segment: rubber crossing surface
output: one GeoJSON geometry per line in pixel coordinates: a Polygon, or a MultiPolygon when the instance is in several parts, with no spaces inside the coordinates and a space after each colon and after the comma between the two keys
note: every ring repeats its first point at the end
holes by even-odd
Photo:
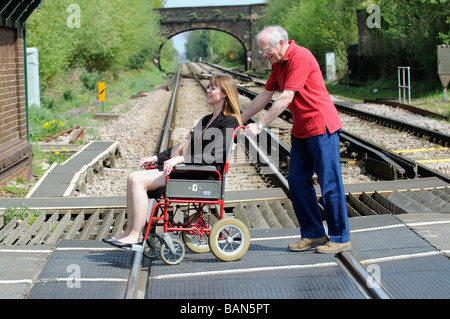
{"type": "MultiPolygon", "coordinates": [[[[313,250],[295,253],[287,251],[287,244],[300,238],[298,229],[250,229],[252,239],[249,250],[240,260],[233,262],[224,262],[214,257],[212,253],[196,254],[187,249],[185,259],[176,266],[166,265],[159,257],[151,262],[146,298],[153,299],[187,299],[191,300],[214,299],[363,299],[369,297],[342,267],[335,255],[316,254],[313,250]]],[[[394,216],[387,215],[350,218],[352,253],[373,276],[393,299],[448,299],[450,295],[450,260],[416,234],[394,216]]],[[[84,298],[90,299],[123,298],[132,258],[134,252],[112,248],[100,241],[62,240],[56,248],[33,287],[28,298],[65,298],[69,299],[84,298]]]]}

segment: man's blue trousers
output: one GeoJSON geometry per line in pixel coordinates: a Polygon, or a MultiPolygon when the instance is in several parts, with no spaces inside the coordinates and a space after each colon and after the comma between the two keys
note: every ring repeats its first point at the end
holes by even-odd
{"type": "Polygon", "coordinates": [[[300,225],[301,238],[316,238],[325,236],[325,230],[322,222],[322,218],[312,180],[315,171],[321,188],[325,217],[331,242],[342,243],[350,241],[350,233],[349,229],[345,195],[341,174],[340,159],[339,131],[332,134],[328,133],[307,138],[301,138],[291,137],[292,144],[289,170],[289,183],[291,200],[300,225]]]}

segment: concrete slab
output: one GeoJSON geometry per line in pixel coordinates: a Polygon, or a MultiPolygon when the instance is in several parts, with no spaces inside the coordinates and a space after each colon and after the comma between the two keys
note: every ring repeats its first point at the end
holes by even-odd
{"type": "MultiPolygon", "coordinates": [[[[365,298],[364,294],[357,286],[353,286],[347,272],[342,269],[334,255],[317,254],[312,250],[296,253],[287,250],[288,243],[299,240],[299,229],[250,229],[252,239],[250,247],[245,256],[235,262],[226,263],[216,259],[211,253],[197,254],[188,251],[183,261],[178,266],[167,266],[159,258],[152,263],[148,298],[193,299],[228,299],[325,299],[365,298]]],[[[432,246],[390,214],[350,218],[350,225],[352,240],[352,253],[375,278],[380,278],[381,285],[393,298],[408,299],[412,298],[425,299],[445,299],[450,297],[450,261],[432,246]]]]}
{"type": "Polygon", "coordinates": [[[54,245],[24,246],[8,246],[2,245],[0,248],[0,299],[24,299],[33,283],[38,277],[46,263],[54,248],[54,245]]]}
{"type": "Polygon", "coordinates": [[[123,299],[131,266],[131,263],[134,252],[115,248],[100,241],[86,240],[62,240],[55,249],[47,263],[37,279],[27,297],[29,299],[123,299]]]}
{"type": "Polygon", "coordinates": [[[419,236],[422,238],[435,248],[440,251],[450,259],[450,214],[432,214],[422,213],[420,214],[404,214],[396,215],[395,217],[405,224],[419,236]]]}

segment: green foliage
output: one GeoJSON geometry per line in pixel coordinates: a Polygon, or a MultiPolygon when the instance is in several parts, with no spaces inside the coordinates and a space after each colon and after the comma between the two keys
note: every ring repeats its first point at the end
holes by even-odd
{"type": "Polygon", "coordinates": [[[174,72],[172,71],[176,69],[176,64],[175,59],[178,55],[179,54],[177,50],[175,48],[173,44],[173,41],[171,39],[165,43],[161,49],[160,54],[160,59],[159,61],[160,67],[163,71],[168,72],[174,72]]]}
{"type": "Polygon", "coordinates": [[[220,32],[212,30],[191,31],[187,37],[186,50],[186,57],[194,62],[200,58],[216,63],[223,62],[231,62],[243,64],[245,63],[245,51],[243,45],[234,37],[224,32],[220,32]]]}
{"type": "Polygon", "coordinates": [[[373,47],[376,55],[385,57],[393,68],[389,69],[390,73],[396,73],[396,67],[402,65],[411,66],[414,76],[416,80],[437,80],[436,74],[437,56],[437,45],[447,42],[448,44],[450,33],[450,1],[446,0],[379,0],[374,2],[380,6],[381,12],[382,28],[370,30],[373,39],[377,39],[376,46],[373,47]]]}
{"type": "Polygon", "coordinates": [[[53,97],[49,96],[45,96],[41,97],[41,106],[47,109],[51,110],[55,108],[57,104],[56,100],[53,97]]]}
{"type": "Polygon", "coordinates": [[[72,123],[67,123],[65,118],[59,114],[57,105],[51,109],[44,107],[38,107],[34,105],[29,108],[29,115],[30,137],[31,141],[39,141],[54,134],[65,130],[69,127],[73,126],[72,123]]]}
{"type": "Polygon", "coordinates": [[[22,207],[7,207],[5,210],[4,218],[3,222],[5,226],[6,225],[12,220],[16,217],[18,218],[16,219],[25,220],[29,215],[28,225],[30,225],[40,216],[41,212],[39,211],[33,210],[24,205],[20,206],[22,207]]]}
{"type": "Polygon", "coordinates": [[[47,135],[51,136],[57,133],[66,129],[66,125],[64,122],[55,120],[51,120],[53,121],[47,121],[43,124],[42,128],[43,130],[46,134],[47,135]]]}
{"type": "Polygon", "coordinates": [[[375,63],[374,68],[380,69],[380,74],[385,77],[396,73],[397,66],[408,65],[412,67],[416,80],[430,80],[437,81],[436,72],[436,45],[450,42],[450,0],[368,0],[363,2],[354,0],[267,0],[268,6],[263,17],[258,22],[259,26],[279,24],[286,28],[290,38],[295,40],[297,44],[309,48],[315,56],[324,70],[325,52],[336,52],[337,73],[341,77],[345,76],[347,61],[347,48],[351,45],[358,43],[358,32],[356,16],[356,9],[366,11],[368,6],[372,4],[379,5],[381,12],[381,28],[368,29],[373,45],[372,54],[375,59],[370,63],[375,63]]]}
{"type": "Polygon", "coordinates": [[[77,0],[78,11],[70,11],[69,6],[75,3],[71,0],[46,0],[42,5],[42,9],[35,10],[27,22],[27,46],[38,48],[40,64],[40,80],[44,88],[48,82],[58,79],[62,72],[79,67],[84,68],[88,73],[110,71],[143,66],[142,62],[136,59],[149,59],[158,48],[161,42],[159,27],[159,16],[153,8],[157,6],[162,6],[165,1],[155,0],[136,0],[132,1],[120,0],[113,1],[101,0],[94,1],[88,0],[77,0]],[[73,25],[73,15],[79,13],[80,21],[79,27],[73,25]]]}
{"type": "Polygon", "coordinates": [[[68,89],[63,92],[62,97],[65,101],[72,101],[76,99],[76,93],[70,89],[68,89]]]}
{"type": "Polygon", "coordinates": [[[336,52],[336,68],[338,76],[342,77],[346,73],[347,67],[347,57],[346,50],[348,46],[357,42],[357,29],[355,7],[358,1],[354,0],[304,0],[300,1],[292,0],[267,0],[268,6],[265,12],[265,16],[258,21],[261,28],[264,25],[282,25],[288,32],[290,39],[294,39],[296,43],[309,49],[315,56],[324,70],[325,63],[325,53],[330,52],[336,52]]]}
{"type": "Polygon", "coordinates": [[[92,91],[96,90],[100,81],[102,77],[101,75],[98,71],[94,70],[91,72],[89,72],[85,70],[83,70],[80,76],[80,80],[83,84],[86,90],[92,91]]]}
{"type": "Polygon", "coordinates": [[[25,180],[19,178],[15,181],[12,181],[5,184],[7,185],[5,185],[0,188],[0,194],[10,194],[14,196],[15,197],[20,197],[22,198],[26,196],[29,190],[29,189],[26,184],[27,184],[25,180]]]}

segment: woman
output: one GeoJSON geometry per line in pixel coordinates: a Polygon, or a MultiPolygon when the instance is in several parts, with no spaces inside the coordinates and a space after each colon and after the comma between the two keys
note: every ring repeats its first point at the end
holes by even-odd
{"type": "Polygon", "coordinates": [[[154,156],[141,158],[140,163],[141,168],[147,168],[158,163],[163,166],[162,170],[154,169],[134,172],[129,175],[127,182],[127,213],[128,219],[126,229],[124,233],[114,238],[106,238],[102,240],[114,246],[125,248],[142,241],[142,231],[145,225],[148,211],[148,200],[147,191],[156,190],[161,187],[165,186],[166,176],[171,174],[171,178],[212,179],[216,175],[208,172],[200,176],[196,173],[171,171],[175,166],[182,163],[191,164],[200,164],[215,165],[219,173],[223,171],[227,148],[234,128],[241,124],[240,112],[238,102],[238,93],[236,83],[231,77],[224,75],[218,75],[211,78],[207,91],[207,103],[212,106],[213,112],[200,120],[186,142],[185,146],[180,144],[154,156]]]}

